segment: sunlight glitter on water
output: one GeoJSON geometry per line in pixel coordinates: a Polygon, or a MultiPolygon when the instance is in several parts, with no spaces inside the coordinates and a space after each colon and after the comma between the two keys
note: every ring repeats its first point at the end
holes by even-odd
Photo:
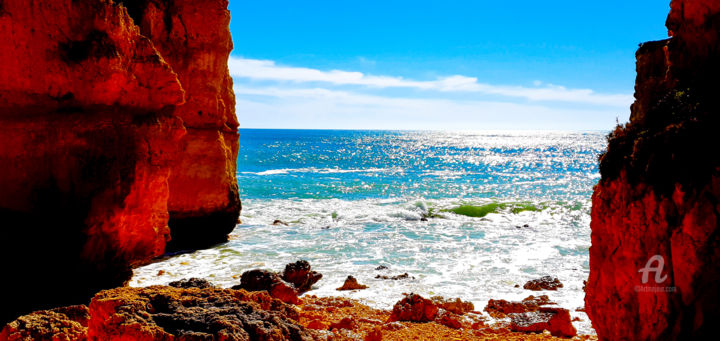
{"type": "Polygon", "coordinates": [[[529,295],[545,294],[583,320],[574,323],[581,333],[592,333],[587,315],[574,310],[583,306],[583,281],[589,276],[588,251],[590,244],[590,198],[592,186],[598,181],[596,159],[605,144],[601,133],[558,133],[516,132],[468,133],[345,131],[265,131],[241,130],[241,150],[238,159],[238,179],[243,200],[242,224],[235,229],[229,242],[211,249],[180,255],[136,269],[131,286],[165,284],[173,280],[190,277],[204,277],[220,286],[228,287],[239,283],[239,275],[248,269],[262,268],[280,271],[285,265],[298,259],[307,259],[324,277],[310,293],[323,296],[346,296],[359,299],[377,308],[389,308],[406,292],[461,298],[475,302],[476,310],[482,310],[489,299],[519,300],[529,295]],[[565,286],[558,291],[534,292],[522,289],[523,283],[544,275],[557,276],[565,286]],[[481,218],[452,213],[453,209],[469,204],[476,206],[499,203],[499,207],[481,218]],[[353,275],[370,289],[354,292],[336,292],[347,275],[353,275]],[[377,279],[377,275],[391,276],[407,273],[415,278],[397,281],[377,279]],[[529,205],[537,209],[513,211],[513,205],[529,205]],[[290,226],[271,226],[276,219],[287,222],[290,226]],[[441,215],[422,222],[423,216],[441,215]],[[374,270],[379,265],[389,266],[387,270],[374,270]]]}

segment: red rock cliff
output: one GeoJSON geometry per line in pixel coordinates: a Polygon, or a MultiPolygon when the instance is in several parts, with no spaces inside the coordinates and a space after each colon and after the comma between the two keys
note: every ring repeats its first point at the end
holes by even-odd
{"type": "Polygon", "coordinates": [[[147,37],[144,25],[161,26],[180,20],[175,11],[189,5],[176,1],[152,1],[164,14],[144,19],[140,28],[123,4],[107,0],[74,1],[0,0],[0,34],[6,41],[0,52],[0,217],[2,228],[0,259],[3,271],[2,290],[24,299],[4,302],[0,320],[4,321],[33,309],[85,301],[99,289],[120,285],[129,278],[130,268],[162,254],[172,232],[167,221],[172,217],[197,219],[182,226],[194,226],[196,221],[207,223],[206,229],[196,229],[213,241],[222,240],[236,222],[239,209],[234,173],[237,138],[231,82],[226,67],[229,45],[227,1],[203,1],[201,12],[213,10],[216,15],[186,16],[182,19],[190,29],[176,50],[170,47],[176,35],[170,33],[156,43],[147,37]]]}
{"type": "Polygon", "coordinates": [[[637,53],[636,101],[633,105],[630,122],[610,134],[608,150],[600,159],[601,179],[594,192],[592,214],[592,246],[590,250],[590,277],[587,284],[586,305],[587,311],[600,338],[610,340],[712,339],[720,319],[720,266],[720,144],[716,138],[720,123],[720,85],[720,2],[712,0],[673,0],[667,23],[671,39],[642,44],[637,53]]]}
{"type": "Polygon", "coordinates": [[[149,38],[176,72],[186,92],[186,104],[176,107],[173,113],[183,119],[188,134],[180,141],[181,152],[173,163],[173,171],[169,179],[170,189],[169,209],[172,238],[170,247],[174,249],[200,247],[226,240],[227,235],[237,223],[240,207],[236,177],[236,163],[238,148],[238,124],[235,114],[235,99],[227,63],[232,44],[229,28],[230,15],[227,9],[228,0],[207,1],[203,0],[125,0],[124,4],[139,26],[143,35],[149,38]]]}

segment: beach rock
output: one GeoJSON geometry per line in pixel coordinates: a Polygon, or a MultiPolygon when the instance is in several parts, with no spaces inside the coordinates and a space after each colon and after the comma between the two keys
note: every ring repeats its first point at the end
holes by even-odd
{"type": "Polygon", "coordinates": [[[177,281],[169,282],[168,286],[179,288],[208,288],[215,287],[210,282],[204,279],[198,278],[191,278],[189,279],[185,279],[177,281]]]}
{"type": "Polygon", "coordinates": [[[36,340],[40,341],[71,340],[76,340],[83,341],[87,339],[87,329],[90,317],[88,307],[83,305],[64,307],[41,311],[37,311],[27,315],[22,316],[7,324],[0,333],[0,340],[36,340]]]}
{"type": "Polygon", "coordinates": [[[717,288],[720,271],[720,218],[720,155],[717,151],[717,133],[720,128],[720,84],[720,20],[720,2],[709,0],[672,0],[666,24],[671,38],[642,44],[637,52],[635,102],[631,108],[630,122],[617,128],[609,137],[607,150],[600,160],[601,178],[593,193],[591,229],[590,272],[586,287],[586,309],[600,340],[696,340],[716,338],[717,326],[720,321],[720,293],[717,288]]]}
{"type": "Polygon", "coordinates": [[[413,279],[416,279],[412,276],[411,276],[407,273],[402,273],[404,274],[394,276],[378,275],[375,277],[376,279],[393,280],[413,279]]]}
{"type": "Polygon", "coordinates": [[[244,272],[241,277],[241,285],[233,286],[232,289],[243,289],[249,291],[266,291],[273,297],[279,299],[285,303],[298,304],[299,302],[298,293],[292,285],[286,282],[276,273],[270,271],[257,269],[244,272]]]}
{"type": "Polygon", "coordinates": [[[177,241],[221,241],[234,226],[239,210],[235,174],[237,136],[231,80],[226,68],[230,44],[226,0],[196,1],[149,1],[4,0],[0,2],[0,35],[13,43],[0,49],[0,161],[9,166],[0,169],[0,215],[4,233],[0,247],[0,265],[11,281],[3,281],[1,289],[24,299],[4,303],[0,323],[33,310],[88,301],[100,289],[123,285],[131,276],[131,267],[143,264],[163,253],[171,236],[177,241]],[[183,227],[194,218],[194,236],[183,239],[183,227]],[[192,114],[205,117],[217,112],[224,119],[192,119],[192,114]]]}
{"type": "Polygon", "coordinates": [[[205,340],[209,339],[234,340],[312,340],[311,331],[305,329],[278,312],[264,310],[257,303],[241,301],[234,290],[211,288],[200,289],[196,288],[184,289],[161,286],[154,286],[145,288],[120,288],[100,292],[92,300],[89,307],[91,317],[88,329],[88,340],[205,340]]]}
{"type": "Polygon", "coordinates": [[[497,300],[492,299],[488,301],[488,303],[484,309],[489,315],[497,318],[501,318],[508,314],[515,313],[520,313],[536,311],[538,310],[540,306],[545,305],[553,304],[555,303],[550,301],[548,296],[544,295],[536,297],[531,295],[519,302],[515,301],[497,300]]]}
{"type": "Polygon", "coordinates": [[[423,322],[434,321],[438,314],[439,309],[431,300],[426,299],[419,295],[411,293],[407,295],[393,306],[393,310],[388,322],[400,321],[423,322]]]}
{"type": "Polygon", "coordinates": [[[381,266],[376,267],[375,270],[385,270],[389,269],[388,267],[384,265],[379,265],[381,266]]]}
{"type": "Polygon", "coordinates": [[[339,291],[350,290],[360,290],[368,288],[366,285],[362,285],[358,283],[356,279],[352,276],[348,276],[345,281],[343,285],[341,286],[342,287],[335,289],[339,291]]]}
{"type": "Polygon", "coordinates": [[[449,312],[443,312],[436,321],[440,324],[449,327],[449,328],[458,329],[462,328],[462,324],[460,321],[460,317],[456,314],[449,312]]]}
{"type": "Polygon", "coordinates": [[[285,222],[281,220],[274,220],[272,224],[272,225],[277,226],[281,225],[286,226],[287,226],[289,225],[285,222]]]}
{"type": "Polygon", "coordinates": [[[543,276],[543,277],[526,282],[523,287],[524,289],[529,290],[537,291],[544,290],[556,290],[563,287],[563,285],[557,278],[549,276],[543,276]]]}
{"type": "Polygon", "coordinates": [[[329,328],[330,330],[335,329],[342,329],[353,330],[357,329],[357,325],[354,319],[352,318],[346,317],[337,322],[333,323],[330,324],[329,328]]]}
{"type": "Polygon", "coordinates": [[[382,331],[382,327],[377,327],[372,330],[366,334],[363,340],[366,341],[382,341],[383,337],[382,331]]]}
{"type": "Polygon", "coordinates": [[[474,306],[472,302],[467,302],[463,301],[459,298],[451,299],[446,299],[440,296],[435,296],[430,298],[434,304],[440,308],[458,315],[462,315],[466,313],[474,310],[474,306]]]}
{"type": "Polygon", "coordinates": [[[310,263],[304,260],[300,260],[293,263],[287,264],[284,270],[281,274],[282,279],[292,284],[299,293],[303,293],[311,290],[312,285],[314,284],[322,278],[322,274],[315,271],[311,271],[310,263]]]}
{"type": "Polygon", "coordinates": [[[545,330],[549,331],[553,336],[570,338],[577,335],[577,331],[572,325],[568,309],[556,307],[541,307],[536,311],[510,314],[511,319],[510,330],[517,332],[526,332],[541,333],[545,330]]]}

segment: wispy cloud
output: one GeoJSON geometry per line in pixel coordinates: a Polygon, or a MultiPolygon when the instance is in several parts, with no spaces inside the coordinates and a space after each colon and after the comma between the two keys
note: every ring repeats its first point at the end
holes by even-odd
{"type": "Polygon", "coordinates": [[[272,128],[289,128],[404,129],[440,129],[463,130],[508,129],[592,130],[604,127],[611,128],[617,113],[615,109],[601,108],[571,109],[546,106],[539,104],[524,104],[496,101],[463,101],[433,98],[417,98],[389,97],[318,88],[288,89],[290,88],[236,86],[235,91],[238,98],[238,113],[240,121],[251,127],[272,128]]]}
{"type": "Polygon", "coordinates": [[[607,94],[597,93],[589,89],[573,89],[535,81],[536,87],[497,85],[482,83],[477,78],[460,75],[454,75],[427,81],[414,80],[391,76],[367,75],[361,72],[337,70],[327,71],[309,68],[277,65],[274,61],[231,57],[229,62],[230,72],[233,77],[264,81],[287,82],[299,84],[306,83],[326,83],[330,85],[351,85],[375,88],[404,88],[445,93],[474,93],[542,102],[560,102],[586,104],[611,107],[626,108],[633,100],[632,95],[622,94],[607,94]]]}

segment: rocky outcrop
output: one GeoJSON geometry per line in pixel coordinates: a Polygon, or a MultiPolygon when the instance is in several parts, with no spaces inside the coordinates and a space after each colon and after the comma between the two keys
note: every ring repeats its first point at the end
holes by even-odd
{"type": "Polygon", "coordinates": [[[300,303],[297,290],[293,286],[293,285],[285,281],[276,273],[266,270],[255,269],[244,272],[241,277],[241,284],[232,287],[232,289],[241,289],[249,291],[264,291],[268,292],[270,296],[281,300],[287,303],[296,304],[300,303]]]}
{"type": "Polygon", "coordinates": [[[358,282],[356,278],[352,276],[348,276],[341,287],[337,288],[336,290],[340,291],[357,290],[362,290],[368,288],[368,286],[360,284],[358,282]]]}
{"type": "MultiPolygon", "coordinates": [[[[226,67],[229,37],[219,48],[209,48],[218,40],[207,40],[197,30],[185,38],[184,49],[164,50],[144,33],[126,7],[132,1],[116,2],[109,0],[76,1],[4,0],[0,2],[0,33],[9,43],[0,50],[0,163],[0,219],[3,223],[0,254],[4,276],[1,289],[23,299],[5,303],[0,321],[5,322],[18,315],[40,308],[86,302],[98,290],[123,284],[130,277],[130,268],[162,254],[172,233],[168,226],[169,219],[186,209],[173,210],[173,192],[194,191],[194,204],[188,198],[183,205],[195,207],[192,216],[207,223],[204,231],[214,242],[235,225],[239,208],[236,188],[228,182],[228,172],[234,174],[237,134],[225,130],[235,128],[230,81],[226,67]],[[217,92],[217,103],[201,100],[229,122],[220,124],[217,117],[208,120],[207,131],[199,134],[193,130],[199,122],[182,115],[183,108],[197,108],[197,98],[209,98],[212,92],[217,92]],[[222,193],[222,202],[173,180],[173,172],[205,173],[208,180],[192,180],[222,193]],[[196,164],[209,167],[201,171],[196,165],[183,169],[198,147],[203,149],[203,157],[195,160],[196,164]],[[204,59],[195,53],[195,40],[203,41],[204,59]]],[[[211,36],[227,33],[226,1],[203,1],[198,11],[214,10],[216,14],[183,18],[187,25],[191,19],[211,36]]],[[[172,19],[173,9],[147,21],[172,19]]],[[[179,8],[181,1],[151,1],[154,5],[166,3],[179,8]]]]}
{"type": "Polygon", "coordinates": [[[27,340],[44,341],[67,340],[75,340],[82,341],[87,339],[87,329],[90,317],[88,307],[80,304],[76,306],[62,307],[49,310],[39,311],[20,317],[5,326],[0,333],[0,340],[27,340]]]}
{"type": "Polygon", "coordinates": [[[88,340],[129,340],[221,339],[236,340],[311,340],[312,336],[280,311],[268,311],[255,302],[240,300],[243,294],[234,290],[208,288],[202,289],[196,288],[184,289],[169,287],[156,286],[145,288],[121,288],[100,292],[93,299],[89,307],[91,316],[88,328],[88,340]]]}
{"type": "Polygon", "coordinates": [[[720,2],[707,0],[673,0],[667,23],[671,38],[641,45],[637,53],[637,78],[630,122],[617,128],[610,136],[607,152],[600,159],[601,179],[594,192],[592,210],[592,246],[590,250],[590,274],[586,290],[586,310],[600,339],[617,340],[708,339],[713,337],[720,314],[720,294],[717,289],[720,271],[717,265],[720,260],[720,154],[716,137],[720,124],[720,85],[720,2]]]}
{"type": "Polygon", "coordinates": [[[238,150],[238,124],[235,112],[235,99],[227,64],[228,56],[233,47],[229,27],[230,17],[227,0],[123,0],[124,5],[139,27],[142,34],[150,39],[156,48],[176,73],[185,91],[186,102],[182,105],[174,107],[172,113],[183,120],[187,133],[179,143],[180,152],[172,162],[172,170],[169,180],[170,194],[168,205],[172,238],[168,247],[172,249],[199,248],[225,241],[237,223],[240,207],[236,177],[236,162],[238,150]]]}
{"type": "Polygon", "coordinates": [[[510,328],[512,331],[519,332],[541,333],[545,330],[549,331],[553,336],[572,338],[578,334],[571,322],[569,311],[563,308],[548,306],[542,306],[536,311],[510,314],[511,319],[510,328]]]}
{"type": "Polygon", "coordinates": [[[388,321],[392,322],[397,321],[428,322],[434,321],[438,314],[440,309],[431,300],[426,299],[419,295],[411,293],[412,294],[407,295],[393,306],[393,311],[388,321]]]}
{"type": "Polygon", "coordinates": [[[295,262],[287,264],[284,270],[280,275],[282,279],[292,284],[299,294],[311,290],[312,285],[319,281],[323,275],[315,271],[312,271],[311,266],[306,260],[299,260],[295,262]]]}
{"type": "Polygon", "coordinates": [[[538,279],[534,279],[529,281],[524,284],[523,288],[527,290],[537,291],[546,290],[558,290],[558,288],[562,288],[563,284],[559,280],[559,279],[554,277],[548,276],[544,276],[538,279]]]}
{"type": "MultiPolygon", "coordinates": [[[[92,300],[89,306],[74,306],[36,312],[21,317],[6,326],[0,334],[0,340],[211,340],[312,340],[314,334],[297,324],[298,314],[293,308],[264,294],[257,294],[227,289],[207,288],[179,288],[163,286],[153,286],[145,288],[119,288],[100,292],[92,300]]],[[[196,280],[182,283],[201,283],[196,280]]]]}

